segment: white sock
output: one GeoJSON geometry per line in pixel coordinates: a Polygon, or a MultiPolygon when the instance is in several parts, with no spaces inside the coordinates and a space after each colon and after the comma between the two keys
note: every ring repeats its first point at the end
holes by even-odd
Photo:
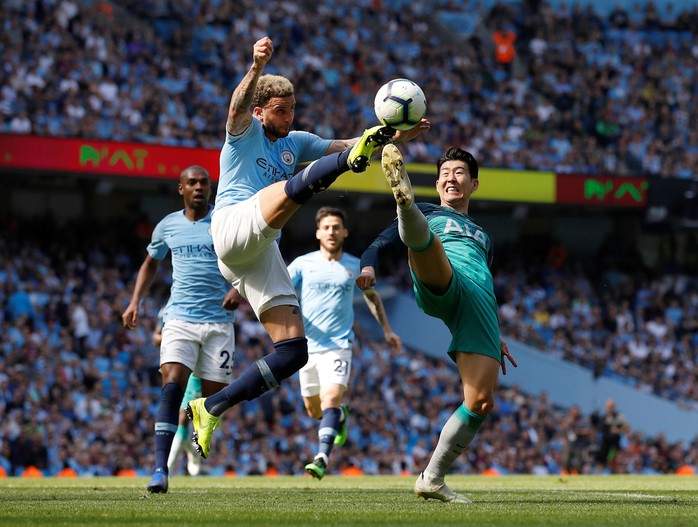
{"type": "Polygon", "coordinates": [[[418,252],[423,251],[428,248],[433,239],[433,234],[430,229],[427,219],[418,207],[413,202],[408,206],[404,207],[398,206],[397,209],[399,235],[404,244],[409,248],[418,252]]]}

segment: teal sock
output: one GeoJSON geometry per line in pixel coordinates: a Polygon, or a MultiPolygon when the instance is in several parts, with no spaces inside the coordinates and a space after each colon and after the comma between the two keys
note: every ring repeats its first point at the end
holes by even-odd
{"type": "Polygon", "coordinates": [[[450,417],[442,430],[435,450],[424,472],[431,479],[442,480],[455,461],[469,445],[487,417],[475,414],[466,407],[464,402],[450,417]]]}

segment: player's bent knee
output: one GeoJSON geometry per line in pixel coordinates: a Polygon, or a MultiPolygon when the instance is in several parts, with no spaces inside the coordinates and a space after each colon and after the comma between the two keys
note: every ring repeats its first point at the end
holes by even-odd
{"type": "Polygon", "coordinates": [[[302,368],[308,362],[308,350],[307,339],[303,337],[281,341],[274,344],[275,349],[275,353],[267,357],[267,362],[278,381],[289,377],[302,368]],[[274,364],[270,363],[270,359],[273,359],[274,364]]]}
{"type": "Polygon", "coordinates": [[[492,410],[494,406],[494,398],[491,396],[482,396],[484,397],[479,397],[473,402],[468,404],[469,410],[476,414],[484,417],[488,415],[492,410]]]}

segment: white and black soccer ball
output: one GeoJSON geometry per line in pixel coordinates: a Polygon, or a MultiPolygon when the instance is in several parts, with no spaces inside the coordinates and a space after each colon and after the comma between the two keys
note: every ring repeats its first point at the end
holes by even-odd
{"type": "Polygon", "coordinates": [[[380,88],[375,96],[374,107],[377,118],[383,124],[398,130],[409,130],[418,124],[425,115],[426,111],[426,98],[420,86],[408,79],[401,78],[389,81],[380,88]]]}

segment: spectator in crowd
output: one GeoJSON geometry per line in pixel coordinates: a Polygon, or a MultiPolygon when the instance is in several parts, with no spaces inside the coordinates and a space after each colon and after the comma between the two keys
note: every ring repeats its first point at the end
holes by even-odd
{"type": "Polygon", "coordinates": [[[690,107],[694,70],[692,34],[698,27],[696,11],[643,1],[629,13],[620,8],[600,17],[595,2],[576,7],[497,3],[474,10],[467,2],[449,3],[448,18],[475,17],[491,35],[505,26],[516,36],[516,58],[511,74],[505,72],[491,53],[469,44],[480,41],[475,34],[460,45],[461,34],[429,31],[429,22],[442,22],[442,10],[424,11],[418,3],[381,4],[379,9],[356,10],[348,0],[336,0],[308,15],[292,3],[273,0],[251,11],[244,3],[182,1],[157,4],[129,1],[120,3],[121,15],[132,20],[132,32],[109,23],[95,5],[76,3],[60,16],[50,0],[11,3],[0,15],[8,48],[0,82],[0,127],[6,132],[88,137],[219,148],[214,124],[223,120],[226,87],[242,77],[239,64],[250,43],[250,27],[261,27],[284,38],[283,65],[273,70],[295,80],[300,93],[298,126],[323,136],[346,137],[373,121],[372,97],[386,79],[400,77],[423,79],[433,121],[440,123],[439,138],[432,143],[413,141],[403,152],[408,160],[426,162],[439,154],[437,144],[455,144],[475,153],[483,166],[626,175],[660,174],[664,177],[691,178],[698,165],[698,137],[689,125],[696,111],[690,107]],[[436,49],[454,60],[438,61],[436,49]],[[37,64],[27,64],[21,57],[37,57],[37,64]],[[342,25],[336,24],[337,13],[342,12],[342,25]]]}
{"type": "Polygon", "coordinates": [[[628,431],[628,426],[625,418],[621,413],[616,410],[614,399],[608,399],[605,403],[605,413],[595,417],[598,433],[601,439],[600,447],[597,453],[597,471],[600,472],[610,471],[612,474],[616,471],[619,455],[622,448],[621,442],[624,436],[628,431]]]}

